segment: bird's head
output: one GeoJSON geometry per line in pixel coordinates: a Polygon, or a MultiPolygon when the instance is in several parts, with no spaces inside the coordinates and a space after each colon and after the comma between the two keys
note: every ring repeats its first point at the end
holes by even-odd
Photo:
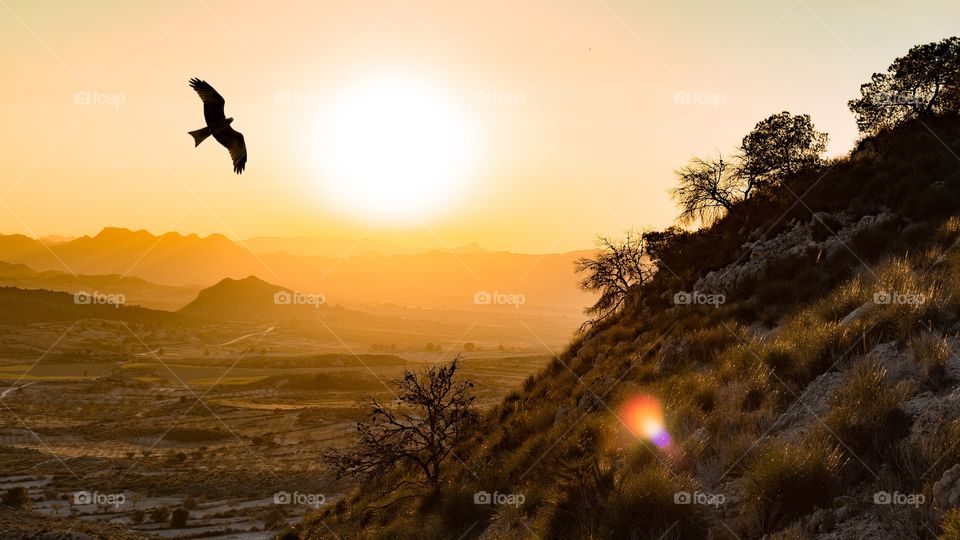
{"type": "Polygon", "coordinates": [[[226,118],[225,121],[226,124],[229,125],[233,122],[234,119],[231,116],[230,118],[226,118]]]}

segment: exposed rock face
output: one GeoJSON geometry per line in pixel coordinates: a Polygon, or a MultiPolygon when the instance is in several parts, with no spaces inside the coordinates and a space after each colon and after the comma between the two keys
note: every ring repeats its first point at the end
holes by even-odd
{"type": "Polygon", "coordinates": [[[840,326],[848,326],[870,313],[876,306],[873,302],[868,301],[845,316],[840,322],[840,326]]]}
{"type": "Polygon", "coordinates": [[[904,403],[902,409],[914,419],[910,437],[922,440],[932,437],[937,427],[957,417],[960,413],[960,385],[948,394],[939,396],[929,392],[925,392],[916,396],[904,403]]]}
{"type": "Polygon", "coordinates": [[[796,401],[773,425],[772,432],[779,432],[779,436],[787,440],[797,440],[819,423],[818,419],[829,411],[831,398],[837,390],[845,381],[845,374],[837,371],[831,371],[822,374],[810,384],[806,388],[796,401]]]}
{"type": "Polygon", "coordinates": [[[923,366],[919,363],[904,349],[895,342],[880,343],[870,351],[869,358],[873,360],[886,371],[886,379],[889,384],[896,384],[902,381],[919,381],[924,377],[923,366]]]}
{"type": "Polygon", "coordinates": [[[934,485],[932,489],[932,501],[935,507],[942,511],[952,508],[960,507],[960,465],[956,465],[946,471],[934,485]]]}
{"type": "Polygon", "coordinates": [[[738,261],[721,269],[709,272],[694,284],[694,290],[699,292],[729,294],[742,285],[764,279],[770,265],[780,260],[798,256],[828,257],[847,249],[846,245],[863,232],[883,225],[897,217],[886,211],[875,215],[867,215],[855,222],[847,213],[830,214],[818,211],[808,222],[793,220],[786,231],[768,240],[760,239],[765,233],[759,228],[749,236],[758,240],[745,243],[742,247],[743,252],[738,261]]]}

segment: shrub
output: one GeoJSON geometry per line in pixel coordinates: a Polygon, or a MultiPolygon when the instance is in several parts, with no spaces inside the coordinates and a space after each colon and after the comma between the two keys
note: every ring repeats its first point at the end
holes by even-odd
{"type": "Polygon", "coordinates": [[[945,513],[941,524],[942,532],[939,540],[960,540],[960,509],[954,508],[945,513]]]}
{"type": "Polygon", "coordinates": [[[186,527],[189,516],[189,511],[184,508],[177,508],[172,512],[170,522],[170,528],[182,528],[186,527]]]}
{"type": "Polygon", "coordinates": [[[807,311],[785,323],[773,343],[760,356],[766,366],[773,370],[776,382],[791,383],[804,385],[835,365],[850,354],[859,337],[857,333],[834,322],[824,322],[815,312],[807,311]]]}
{"type": "Polygon", "coordinates": [[[946,299],[940,281],[946,281],[944,277],[916,270],[907,258],[899,258],[888,262],[877,269],[873,294],[881,296],[887,303],[881,305],[871,314],[871,318],[890,327],[893,331],[889,338],[905,338],[913,332],[920,322],[929,320],[937,315],[938,306],[942,306],[946,299]]]}
{"type": "Polygon", "coordinates": [[[643,469],[623,479],[619,484],[610,505],[612,509],[606,524],[610,534],[608,538],[704,538],[706,534],[705,520],[698,507],[691,505],[680,505],[675,502],[675,494],[684,491],[689,492],[696,491],[691,482],[685,481],[658,464],[643,469]]]}
{"type": "Polygon", "coordinates": [[[261,518],[264,522],[264,530],[274,530],[286,526],[286,514],[283,506],[274,505],[261,516],[261,518]]]}
{"type": "Polygon", "coordinates": [[[734,342],[735,338],[727,328],[721,325],[695,330],[688,336],[688,344],[686,355],[689,362],[706,363],[712,361],[719,352],[734,342]]]}
{"type": "Polygon", "coordinates": [[[752,506],[760,528],[767,533],[780,529],[795,519],[831,502],[838,489],[837,476],[841,463],[841,453],[821,442],[794,444],[777,442],[761,452],[744,471],[744,490],[747,504],[752,506]]]}
{"type": "Polygon", "coordinates": [[[899,476],[899,480],[912,489],[921,486],[924,481],[937,481],[946,470],[960,463],[960,447],[957,443],[960,438],[960,418],[934,426],[932,432],[919,436],[913,436],[902,441],[897,447],[895,455],[896,471],[899,476]]]}
{"type": "Polygon", "coordinates": [[[909,338],[907,345],[912,359],[917,363],[924,366],[928,380],[937,390],[946,378],[945,367],[951,353],[951,347],[945,338],[937,332],[923,331],[909,338]]]}
{"type": "Polygon", "coordinates": [[[5,492],[2,499],[3,505],[20,509],[28,509],[31,503],[31,499],[28,490],[22,486],[18,486],[10,489],[5,492]]]}
{"type": "Polygon", "coordinates": [[[909,424],[907,417],[899,408],[904,398],[903,393],[885,382],[886,370],[873,362],[865,362],[856,368],[850,380],[834,395],[829,412],[824,416],[823,423],[830,433],[822,435],[838,438],[840,444],[857,459],[873,463],[878,462],[891,445],[906,435],[909,424]]]}
{"type": "Polygon", "coordinates": [[[151,521],[155,523],[162,523],[167,521],[170,517],[170,509],[164,506],[159,507],[155,508],[151,511],[150,516],[151,521]]]}
{"type": "Polygon", "coordinates": [[[793,353],[785,347],[781,346],[773,346],[766,350],[762,357],[763,364],[778,374],[786,374],[796,365],[797,360],[793,353]]]}

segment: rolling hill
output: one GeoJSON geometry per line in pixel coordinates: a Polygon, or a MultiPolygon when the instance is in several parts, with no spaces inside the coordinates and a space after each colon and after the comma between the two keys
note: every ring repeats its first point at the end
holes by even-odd
{"type": "Polygon", "coordinates": [[[142,323],[174,323],[180,320],[178,316],[169,312],[149,309],[133,305],[126,305],[122,296],[89,294],[77,296],[73,294],[57,291],[20,289],[15,287],[0,286],[0,324],[23,325],[40,322],[49,322],[72,321],[84,319],[103,319],[142,323]]]}
{"type": "Polygon", "coordinates": [[[194,300],[179,310],[179,314],[191,317],[225,320],[257,320],[277,321],[316,318],[321,310],[329,311],[330,307],[325,304],[325,299],[321,296],[303,294],[293,290],[268,283],[254,276],[238,280],[226,278],[215,285],[200,291],[194,300]]]}
{"type": "Polygon", "coordinates": [[[170,311],[176,310],[195,298],[200,287],[160,285],[136,277],[105,274],[99,275],[72,274],[55,270],[37,272],[25,265],[0,262],[0,285],[28,289],[46,289],[74,293],[83,291],[92,292],[98,291],[124,295],[127,303],[154,309],[170,311]]]}

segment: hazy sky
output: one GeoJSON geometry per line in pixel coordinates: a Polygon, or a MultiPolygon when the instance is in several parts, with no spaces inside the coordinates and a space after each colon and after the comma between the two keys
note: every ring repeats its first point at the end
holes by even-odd
{"type": "MultiPolygon", "coordinates": [[[[380,238],[412,245],[452,246],[477,241],[486,247],[536,252],[590,247],[594,235],[668,225],[678,212],[665,191],[673,184],[672,172],[692,155],[731,149],[758,120],[779,110],[810,113],[817,127],[831,134],[831,154],[845,153],[857,135],[846,103],[873,71],[880,71],[912,45],[960,34],[960,4],[955,1],[728,1],[648,2],[607,0],[523,2],[422,2],[407,0],[326,2],[128,1],[71,2],[0,0],[0,63],[4,75],[0,95],[0,233],[90,235],[107,226],[224,234],[237,239],[260,235],[380,238]],[[403,121],[427,107],[424,123],[412,122],[409,138],[394,125],[370,134],[370,145],[344,167],[367,170],[384,159],[384,144],[423,145],[416,135],[444,114],[456,114],[464,136],[423,142],[453,166],[449,184],[414,195],[426,208],[401,222],[379,219],[383,206],[349,207],[336,195],[344,183],[325,166],[331,137],[365,141],[334,114],[370,86],[384,80],[386,93],[420,87],[430,102],[414,99],[403,121]],[[250,155],[246,173],[233,176],[226,151],[211,140],[195,150],[186,131],[203,127],[201,104],[186,82],[192,75],[206,79],[225,96],[227,113],[245,135],[250,155]]],[[[416,165],[369,195],[382,205],[389,188],[425,176],[416,165]]]]}

